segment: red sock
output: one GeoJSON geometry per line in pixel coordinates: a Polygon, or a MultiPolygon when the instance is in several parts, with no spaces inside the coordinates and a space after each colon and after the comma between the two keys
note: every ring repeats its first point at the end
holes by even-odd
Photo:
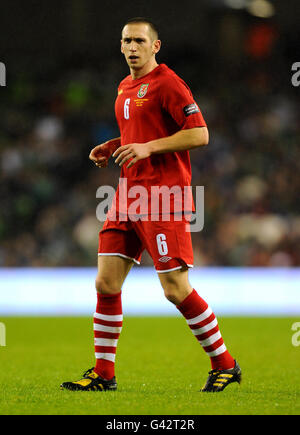
{"type": "Polygon", "coordinates": [[[96,365],[94,370],[98,375],[107,380],[112,379],[115,374],[115,359],[118,340],[122,329],[123,316],[122,309],[121,292],[115,295],[108,295],[97,293],[97,304],[96,311],[94,315],[94,326],[95,348],[96,365]]]}
{"type": "Polygon", "coordinates": [[[210,358],[212,369],[216,369],[220,370],[229,369],[235,366],[235,362],[234,360],[227,350],[219,330],[217,319],[209,306],[198,294],[194,289],[193,292],[177,307],[178,309],[186,319],[189,326],[195,336],[202,346],[204,350],[210,358]]]}

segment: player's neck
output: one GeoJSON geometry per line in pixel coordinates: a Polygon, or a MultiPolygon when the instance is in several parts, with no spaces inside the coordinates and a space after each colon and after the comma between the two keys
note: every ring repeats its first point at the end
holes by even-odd
{"type": "Polygon", "coordinates": [[[155,59],[151,62],[147,62],[142,68],[138,69],[130,69],[130,73],[133,80],[139,79],[140,78],[148,74],[154,70],[158,65],[157,61],[155,59]]]}

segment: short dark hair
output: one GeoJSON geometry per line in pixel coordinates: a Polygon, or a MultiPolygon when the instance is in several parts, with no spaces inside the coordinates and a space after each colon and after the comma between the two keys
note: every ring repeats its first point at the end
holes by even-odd
{"type": "Polygon", "coordinates": [[[139,23],[143,23],[148,24],[148,25],[150,28],[155,37],[154,39],[158,39],[159,37],[158,30],[156,26],[152,21],[147,18],[143,17],[133,17],[135,18],[128,19],[124,25],[123,28],[128,24],[139,23]]]}

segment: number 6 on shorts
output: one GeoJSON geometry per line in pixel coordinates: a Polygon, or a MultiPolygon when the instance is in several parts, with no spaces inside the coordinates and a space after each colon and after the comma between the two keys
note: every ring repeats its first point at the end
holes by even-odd
{"type": "Polygon", "coordinates": [[[163,256],[168,254],[168,248],[166,240],[166,238],[165,234],[159,234],[156,236],[156,240],[159,254],[163,256]]]}

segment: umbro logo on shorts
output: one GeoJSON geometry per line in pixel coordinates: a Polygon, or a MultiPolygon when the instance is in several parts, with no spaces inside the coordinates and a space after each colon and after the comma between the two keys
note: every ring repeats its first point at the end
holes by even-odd
{"type": "Polygon", "coordinates": [[[165,263],[172,259],[171,257],[164,256],[160,258],[159,257],[159,261],[163,263],[165,263]]]}

